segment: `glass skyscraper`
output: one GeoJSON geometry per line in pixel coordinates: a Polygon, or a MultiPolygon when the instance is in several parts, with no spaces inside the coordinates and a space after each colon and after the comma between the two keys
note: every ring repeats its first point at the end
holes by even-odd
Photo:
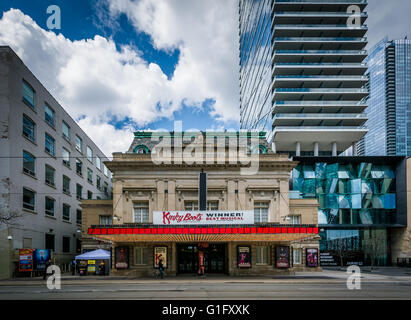
{"type": "Polygon", "coordinates": [[[335,155],[344,151],[361,139],[367,131],[364,125],[367,119],[363,112],[366,107],[365,99],[368,94],[366,87],[367,79],[364,75],[366,71],[366,38],[367,26],[365,26],[367,0],[330,0],[316,1],[294,0],[239,0],[240,24],[240,65],[241,129],[267,130],[275,152],[287,152],[293,155],[335,155]],[[350,24],[353,14],[353,10],[357,10],[356,17],[357,24],[350,24]]]}
{"type": "Polygon", "coordinates": [[[361,154],[376,156],[385,155],[392,156],[396,155],[411,156],[411,40],[399,40],[389,41],[385,38],[371,50],[367,61],[368,65],[369,91],[368,107],[366,111],[369,119],[366,124],[369,130],[362,142],[363,145],[361,154]]]}

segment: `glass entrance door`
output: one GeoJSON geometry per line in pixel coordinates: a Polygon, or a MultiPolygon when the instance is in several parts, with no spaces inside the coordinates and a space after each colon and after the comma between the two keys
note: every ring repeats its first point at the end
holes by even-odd
{"type": "MultiPolygon", "coordinates": [[[[208,248],[204,248],[200,249],[204,252],[204,261],[205,273],[224,273],[226,272],[225,268],[226,246],[225,244],[209,244],[208,248]]],[[[178,261],[178,273],[188,273],[197,274],[199,265],[198,264],[198,255],[199,249],[197,244],[177,244],[177,249],[178,253],[177,257],[178,261]]]]}

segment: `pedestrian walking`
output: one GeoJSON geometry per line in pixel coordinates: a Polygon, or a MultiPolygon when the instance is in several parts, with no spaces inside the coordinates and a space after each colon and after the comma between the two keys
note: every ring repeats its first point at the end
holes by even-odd
{"type": "Polygon", "coordinates": [[[75,259],[71,261],[70,265],[72,273],[72,275],[75,275],[76,271],[76,261],[75,259]]]}
{"type": "Polygon", "coordinates": [[[164,269],[163,258],[160,258],[159,262],[158,262],[160,277],[162,280],[164,276],[164,269]]]}
{"type": "Polygon", "coordinates": [[[46,280],[47,275],[47,271],[48,267],[52,265],[51,259],[50,259],[45,263],[45,267],[43,275],[43,280],[46,280]]]}

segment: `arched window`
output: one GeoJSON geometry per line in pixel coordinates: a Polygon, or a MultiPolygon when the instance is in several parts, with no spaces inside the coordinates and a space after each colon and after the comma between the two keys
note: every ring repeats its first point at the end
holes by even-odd
{"type": "Polygon", "coordinates": [[[251,148],[252,147],[248,147],[248,150],[249,154],[266,154],[267,152],[267,148],[263,145],[259,145],[257,149],[257,147],[251,148]]]}
{"type": "Polygon", "coordinates": [[[139,145],[134,148],[133,152],[137,154],[150,154],[150,150],[147,146],[143,145],[139,145]]]}

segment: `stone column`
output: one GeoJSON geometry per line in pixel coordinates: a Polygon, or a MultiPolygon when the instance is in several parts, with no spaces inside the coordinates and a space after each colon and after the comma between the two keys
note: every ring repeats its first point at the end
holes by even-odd
{"type": "Polygon", "coordinates": [[[167,210],[174,211],[172,210],[176,210],[176,182],[172,180],[169,180],[168,183],[168,206],[167,210]]]}
{"type": "Polygon", "coordinates": [[[337,144],[338,143],[334,142],[332,144],[332,156],[336,157],[337,155],[337,144]]]}
{"type": "Polygon", "coordinates": [[[314,156],[318,157],[319,155],[319,144],[320,143],[316,142],[314,144],[314,156]]]}
{"type": "Polygon", "coordinates": [[[300,142],[296,142],[296,156],[299,157],[301,153],[301,146],[300,142]]]}

